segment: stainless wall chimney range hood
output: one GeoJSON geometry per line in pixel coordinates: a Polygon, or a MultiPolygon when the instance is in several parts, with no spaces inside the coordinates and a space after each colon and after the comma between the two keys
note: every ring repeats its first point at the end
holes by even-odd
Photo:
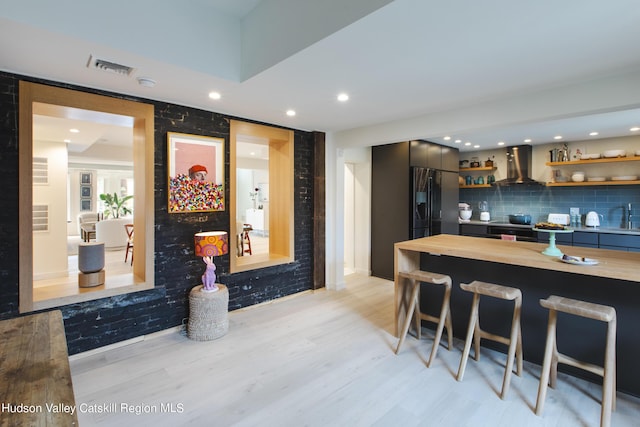
{"type": "Polygon", "coordinates": [[[541,185],[543,184],[530,178],[530,174],[532,162],[532,145],[521,145],[519,146],[507,147],[507,178],[494,183],[494,185],[500,186],[521,185],[541,185]]]}

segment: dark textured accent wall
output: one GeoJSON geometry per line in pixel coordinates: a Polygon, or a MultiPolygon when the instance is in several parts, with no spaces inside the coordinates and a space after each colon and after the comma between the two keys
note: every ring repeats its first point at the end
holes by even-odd
{"type": "MultiPolygon", "coordinates": [[[[188,316],[188,292],[198,284],[205,265],[193,255],[193,234],[199,231],[229,230],[229,211],[186,214],[167,214],[167,155],[166,132],[176,132],[225,138],[225,176],[227,201],[234,201],[229,192],[229,116],[182,106],[105,92],[0,72],[0,168],[3,178],[3,194],[0,212],[0,320],[18,316],[19,275],[18,246],[20,239],[18,230],[18,81],[23,80],[63,87],[80,91],[153,104],[155,109],[155,169],[155,289],[59,307],[63,312],[69,352],[73,354],[180,325],[188,316]]],[[[313,288],[313,193],[314,137],[312,132],[294,131],[295,137],[295,197],[294,201],[295,227],[295,261],[289,264],[229,275],[229,255],[216,258],[218,280],[230,289],[229,309],[233,310],[289,295],[313,288]]]]}

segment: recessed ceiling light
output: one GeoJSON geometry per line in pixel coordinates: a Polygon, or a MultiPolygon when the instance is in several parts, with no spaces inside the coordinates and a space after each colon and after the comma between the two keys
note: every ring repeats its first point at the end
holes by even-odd
{"type": "Polygon", "coordinates": [[[452,138],[450,136],[446,136],[443,138],[445,141],[448,141],[452,138]]]}
{"type": "Polygon", "coordinates": [[[67,143],[71,143],[71,140],[69,139],[64,139],[63,143],[64,142],[67,143]]]}
{"type": "Polygon", "coordinates": [[[296,112],[295,111],[290,109],[286,111],[286,115],[292,117],[296,115],[296,112]]]}
{"type": "Polygon", "coordinates": [[[208,95],[210,99],[217,100],[221,99],[221,94],[219,92],[213,91],[208,94],[208,95]]]}
{"type": "Polygon", "coordinates": [[[256,153],[252,151],[253,152],[248,153],[252,156],[255,156],[256,153]]]}
{"type": "Polygon", "coordinates": [[[79,129],[73,128],[69,130],[71,133],[78,133],[81,131],[77,130],[79,129]]]}
{"type": "Polygon", "coordinates": [[[592,136],[596,136],[600,133],[593,131],[595,132],[590,132],[589,135],[592,136]]]}
{"type": "Polygon", "coordinates": [[[630,131],[635,132],[635,131],[639,131],[640,129],[640,127],[634,127],[630,128],[630,131]]]}
{"type": "Polygon", "coordinates": [[[533,141],[529,138],[525,139],[524,140],[525,143],[529,143],[533,141]]]}
{"type": "Polygon", "coordinates": [[[555,141],[556,140],[559,140],[563,138],[561,137],[563,136],[558,135],[554,136],[555,141]]]}
{"type": "Polygon", "coordinates": [[[345,102],[349,100],[349,95],[345,93],[341,93],[337,95],[337,100],[341,102],[345,102]]]}
{"type": "Polygon", "coordinates": [[[474,148],[480,148],[480,145],[476,144],[475,146],[474,144],[474,148]]]}
{"type": "Polygon", "coordinates": [[[466,146],[470,146],[471,144],[471,142],[465,142],[464,146],[465,145],[466,146]]]}
{"type": "Polygon", "coordinates": [[[461,143],[462,141],[459,139],[457,139],[453,142],[457,143],[461,143]]]}
{"type": "Polygon", "coordinates": [[[501,141],[497,143],[499,144],[497,145],[501,146],[505,145],[505,142],[503,141],[501,141]]]}

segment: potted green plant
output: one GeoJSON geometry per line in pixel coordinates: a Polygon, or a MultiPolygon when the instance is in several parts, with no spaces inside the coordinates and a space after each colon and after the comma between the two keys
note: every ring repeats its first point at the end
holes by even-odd
{"type": "Polygon", "coordinates": [[[116,218],[130,214],[132,211],[125,205],[127,201],[133,198],[133,195],[128,195],[120,198],[115,192],[112,194],[104,193],[99,195],[100,199],[103,201],[105,206],[104,217],[107,218],[111,217],[116,218]]]}

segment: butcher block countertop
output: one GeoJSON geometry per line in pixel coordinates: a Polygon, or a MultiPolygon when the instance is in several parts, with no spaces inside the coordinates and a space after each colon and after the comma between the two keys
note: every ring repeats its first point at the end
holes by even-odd
{"type": "MultiPolygon", "coordinates": [[[[535,268],[602,277],[635,282],[640,282],[640,253],[601,249],[558,245],[559,249],[567,255],[596,259],[599,263],[595,265],[574,265],[563,262],[558,258],[548,256],[541,253],[549,244],[541,243],[514,241],[442,234],[408,241],[399,242],[394,245],[396,250],[429,253],[435,255],[442,255],[535,268]]],[[[398,263],[396,271],[403,271],[402,260],[396,260],[398,263]]]]}

